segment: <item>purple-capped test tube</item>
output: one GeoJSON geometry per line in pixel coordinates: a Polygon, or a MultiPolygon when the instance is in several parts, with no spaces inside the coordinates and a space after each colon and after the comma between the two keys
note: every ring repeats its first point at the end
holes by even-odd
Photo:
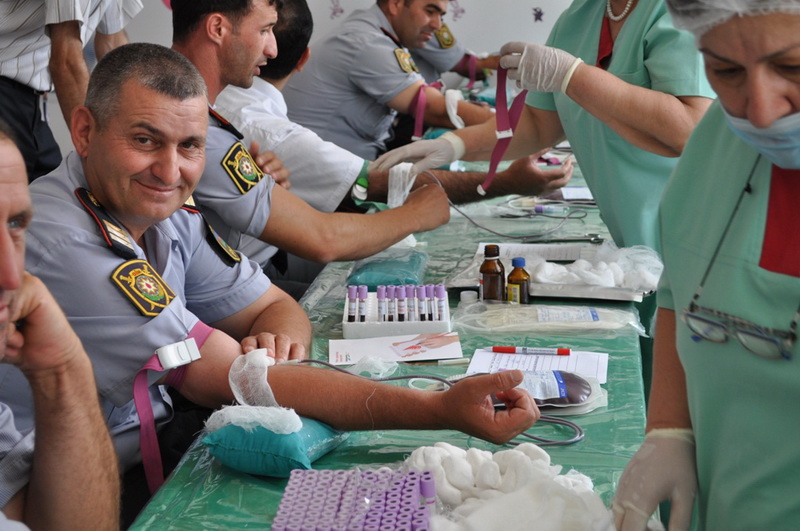
{"type": "Polygon", "coordinates": [[[437,284],[435,287],[435,293],[434,293],[436,305],[436,319],[440,321],[446,320],[447,306],[447,295],[445,287],[443,284],[437,284]]]}
{"type": "Polygon", "coordinates": [[[347,288],[347,310],[348,308],[347,321],[350,322],[355,322],[357,313],[357,285],[349,285],[347,288]]]}
{"type": "Polygon", "coordinates": [[[407,321],[412,322],[417,321],[416,314],[417,305],[416,296],[416,287],[413,285],[405,285],[405,292],[407,303],[407,321]]]}
{"type": "Polygon", "coordinates": [[[417,308],[418,315],[419,317],[419,321],[424,321],[428,320],[428,315],[427,302],[426,291],[425,286],[419,285],[421,286],[416,286],[417,308]]]}
{"type": "Polygon", "coordinates": [[[392,285],[387,286],[387,288],[388,310],[387,321],[395,321],[396,301],[396,286],[392,285]]]}
{"type": "Polygon", "coordinates": [[[397,302],[397,320],[401,322],[406,321],[406,293],[405,286],[401,285],[397,287],[395,294],[397,302]]]}
{"type": "Polygon", "coordinates": [[[429,284],[425,286],[426,301],[427,303],[428,317],[428,321],[432,321],[436,319],[434,314],[436,306],[434,298],[435,290],[433,284],[429,284]]]}
{"type": "Polygon", "coordinates": [[[387,308],[386,293],[387,289],[386,286],[381,285],[377,286],[376,294],[377,302],[378,320],[382,322],[387,320],[387,308]]]}
{"type": "Polygon", "coordinates": [[[358,285],[358,319],[361,323],[366,321],[367,307],[368,287],[365,285],[358,285]]]}

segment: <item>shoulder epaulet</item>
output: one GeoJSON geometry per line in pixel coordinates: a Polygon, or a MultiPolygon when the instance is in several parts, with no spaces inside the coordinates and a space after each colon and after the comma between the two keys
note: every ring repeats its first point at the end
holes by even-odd
{"type": "Polygon", "coordinates": [[[219,123],[220,127],[226,130],[236,136],[240,141],[244,138],[243,134],[234,126],[227,120],[209,106],[209,115],[213,118],[219,123]]]}
{"type": "Polygon", "coordinates": [[[206,240],[218,255],[227,265],[232,266],[241,261],[241,257],[214,229],[202,213],[193,196],[190,196],[181,208],[186,211],[195,214],[201,215],[206,229],[206,240]]]}
{"type": "Polygon", "coordinates": [[[117,224],[104,208],[89,191],[84,188],[77,188],[74,192],[77,198],[82,205],[89,213],[98,225],[100,232],[110,249],[119,256],[127,260],[131,260],[137,257],[134,247],[126,231],[117,224]]]}
{"type": "Polygon", "coordinates": [[[205,221],[206,229],[206,239],[209,244],[215,251],[218,255],[229,267],[241,262],[241,257],[238,252],[229,245],[213,228],[207,220],[205,221]]]}
{"type": "Polygon", "coordinates": [[[182,209],[195,214],[201,214],[201,212],[195,201],[193,196],[190,196],[184,204],[182,205],[182,209]]]}
{"type": "Polygon", "coordinates": [[[441,48],[444,49],[449,49],[455,44],[456,40],[454,36],[446,24],[442,24],[440,28],[434,31],[434,33],[441,48]]]}
{"type": "Polygon", "coordinates": [[[381,31],[393,41],[397,47],[394,51],[394,54],[400,68],[407,73],[418,73],[419,70],[409,52],[402,44],[395,35],[385,28],[381,27],[381,31]]]}

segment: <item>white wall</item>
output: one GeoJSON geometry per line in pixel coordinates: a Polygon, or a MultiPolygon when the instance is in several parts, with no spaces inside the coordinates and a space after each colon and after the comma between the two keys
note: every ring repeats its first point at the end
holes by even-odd
{"type": "MultiPolygon", "coordinates": [[[[560,12],[569,4],[569,0],[451,0],[445,20],[455,36],[471,50],[476,53],[497,51],[505,42],[516,40],[543,43],[560,12]]],[[[145,8],[131,23],[127,29],[130,40],[134,42],[153,42],[167,46],[171,45],[171,13],[161,0],[142,0],[145,8]]],[[[308,0],[315,22],[314,40],[328,32],[334,30],[341,20],[353,11],[373,5],[374,0],[308,0]]],[[[64,154],[73,148],[56,99],[52,98],[49,103],[51,126],[64,154]]]]}

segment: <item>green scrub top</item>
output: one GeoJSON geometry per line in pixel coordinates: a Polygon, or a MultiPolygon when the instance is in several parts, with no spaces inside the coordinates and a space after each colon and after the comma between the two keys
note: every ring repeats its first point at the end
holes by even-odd
{"type": "MultiPolygon", "coordinates": [[[[678,159],[659,156],[633,146],[605,124],[562,93],[530,93],[526,101],[527,105],[546,110],[557,111],[568,140],[614,240],[619,246],[646,245],[658,250],[656,224],[657,208],[661,193],[678,159]]],[[[691,34],[675,29],[662,0],[640,0],[625,21],[616,39],[608,71],[630,84],[679,96],[702,96],[713,98],[714,94],[706,80],[702,61],[691,34]]],[[[554,27],[546,44],[572,53],[590,65],[596,65],[601,26],[605,11],[605,2],[594,0],[576,0],[564,11],[554,27]]]]}
{"type": "Polygon", "coordinates": [[[686,374],[690,411],[697,444],[700,528],[711,530],[797,529],[800,524],[800,400],[800,345],[794,344],[792,361],[763,359],[744,349],[733,337],[723,344],[695,339],[680,318],[681,311],[689,305],[753,168],[750,193],[745,193],[696,304],[748,320],[761,326],[787,331],[800,301],[800,277],[768,271],[759,266],[766,224],[772,164],[739,139],[730,129],[716,101],[693,133],[665,193],[660,210],[661,242],[665,268],[658,291],[659,306],[677,311],[677,349],[686,374]]]}

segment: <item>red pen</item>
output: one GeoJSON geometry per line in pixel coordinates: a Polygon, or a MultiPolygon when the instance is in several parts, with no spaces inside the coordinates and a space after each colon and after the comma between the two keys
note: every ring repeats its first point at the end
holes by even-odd
{"type": "Polygon", "coordinates": [[[491,347],[491,351],[497,353],[507,353],[511,354],[515,353],[520,354],[545,355],[570,355],[572,349],[566,348],[550,348],[528,347],[495,346],[491,347]]]}

